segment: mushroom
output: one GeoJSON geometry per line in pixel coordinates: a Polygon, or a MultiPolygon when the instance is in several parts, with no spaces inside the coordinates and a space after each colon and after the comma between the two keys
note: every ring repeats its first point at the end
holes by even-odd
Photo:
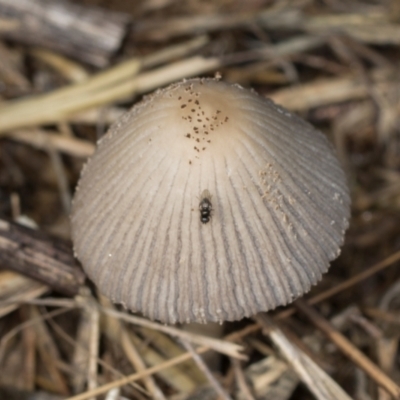
{"type": "Polygon", "coordinates": [[[302,119],[252,91],[214,79],[192,79],[174,84],[147,97],[122,117],[99,142],[95,153],[84,167],[73,202],[72,231],[75,253],[88,275],[98,286],[102,293],[131,310],[165,323],[237,320],[289,303],[309,290],[327,270],[331,261],[339,255],[348,223],[350,199],[344,174],[326,137],[302,119]]]}

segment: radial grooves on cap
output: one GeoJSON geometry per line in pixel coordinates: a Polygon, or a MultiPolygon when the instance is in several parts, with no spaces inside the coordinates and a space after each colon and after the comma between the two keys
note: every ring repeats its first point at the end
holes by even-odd
{"type": "MultiPolygon", "coordinates": [[[[269,129],[268,134],[272,135],[268,139],[278,139],[280,144],[295,151],[297,153],[295,161],[300,160],[306,161],[303,165],[312,176],[315,171],[311,169],[308,160],[303,152],[299,152],[299,148],[306,146],[310,148],[318,149],[318,152],[314,152],[315,157],[319,157],[319,161],[324,162],[321,166],[324,166],[326,159],[330,160],[329,168],[333,169],[328,171],[337,171],[341,177],[342,172],[332,156],[332,154],[326,152],[327,147],[330,147],[325,137],[321,134],[317,132],[309,125],[295,116],[290,117],[296,122],[296,125],[289,124],[289,122],[282,119],[280,114],[277,115],[264,108],[260,110],[259,107],[245,108],[246,111],[250,111],[263,117],[268,117],[268,127],[276,130],[269,129]],[[316,135],[321,136],[316,141],[316,135]],[[291,132],[291,136],[286,134],[291,132]]],[[[266,128],[259,121],[253,120],[253,122],[262,128],[266,128]]],[[[334,179],[336,174],[332,174],[332,179],[334,179]]],[[[325,179],[324,175],[318,177],[325,179]]],[[[339,186],[343,187],[343,183],[339,186]]],[[[330,184],[334,182],[329,181],[330,184]]]]}
{"type": "MultiPolygon", "coordinates": [[[[283,130],[282,126],[270,124],[275,129],[270,131],[271,133],[268,140],[271,143],[280,151],[280,158],[282,161],[280,165],[281,168],[291,168],[292,171],[296,171],[296,178],[302,178],[307,185],[311,185],[316,191],[316,195],[321,195],[320,185],[316,185],[316,182],[323,183],[328,186],[331,187],[334,182],[326,180],[325,176],[311,167],[309,161],[303,152],[299,152],[299,146],[294,146],[292,145],[299,133],[295,132],[292,136],[294,141],[287,141],[278,136],[278,134],[282,135],[289,130],[286,126],[283,130]]],[[[323,159],[319,159],[318,166],[322,169],[332,171],[338,164],[330,162],[327,164],[328,156],[323,159]]],[[[264,148],[268,149],[268,143],[263,143],[264,148]]],[[[302,149],[306,148],[307,144],[303,142],[302,149]]],[[[313,156],[318,157],[318,152],[313,156]]],[[[250,135],[250,136],[254,139],[254,135],[250,135]]]]}
{"type": "MultiPolygon", "coordinates": [[[[123,209],[123,213],[117,218],[111,219],[106,225],[105,233],[99,236],[97,241],[93,241],[93,251],[88,254],[93,256],[93,263],[97,270],[93,272],[96,277],[106,292],[113,300],[126,303],[126,299],[121,296],[121,290],[115,290],[119,282],[124,281],[123,270],[125,254],[131,251],[130,245],[128,248],[120,247],[120,244],[127,240],[127,234],[133,232],[128,230],[128,225],[123,229],[123,221],[129,213],[128,211],[134,200],[126,198],[125,201],[128,204],[123,209]],[[119,264],[119,268],[103,268],[104,264],[108,261],[108,254],[110,248],[113,248],[111,260],[119,264]],[[96,248],[98,256],[96,258],[96,248]]],[[[156,194],[152,198],[148,197],[148,206],[142,208],[143,214],[140,214],[141,221],[153,213],[151,211],[156,194]]],[[[130,239],[128,243],[135,247],[142,232],[140,228],[135,233],[135,237],[130,239]]],[[[93,228],[100,231],[101,227],[94,225],[93,228]]],[[[111,213],[113,210],[107,210],[107,213],[111,213]]],[[[118,191],[123,194],[123,190],[118,191]]],[[[121,200],[120,205],[124,203],[121,200]]]]}
{"type": "MultiPolygon", "coordinates": [[[[180,204],[179,219],[177,221],[177,244],[174,253],[176,262],[174,268],[171,268],[168,281],[169,283],[169,288],[167,302],[167,308],[164,316],[159,318],[165,320],[167,315],[172,316],[171,321],[173,323],[177,321],[179,313],[178,309],[180,292],[179,290],[181,286],[185,286],[179,284],[180,277],[179,274],[180,265],[182,250],[182,241],[183,233],[182,229],[184,214],[185,207],[184,206],[184,199],[182,196],[182,200],[180,204]]],[[[184,191],[186,191],[189,178],[190,174],[188,172],[187,179],[185,185],[184,191]]],[[[187,300],[187,294],[182,291],[184,295],[182,298],[187,300]]]]}
{"type": "MultiPolygon", "coordinates": [[[[291,193],[298,201],[298,207],[300,207],[299,211],[303,211],[302,208],[302,203],[311,199],[307,198],[304,198],[304,195],[301,190],[294,191],[293,188],[297,188],[298,182],[293,182],[290,175],[290,172],[282,168],[278,171],[282,174],[282,172],[288,172],[288,175],[283,177],[281,175],[279,180],[286,183],[280,185],[279,182],[276,182],[277,191],[278,189],[281,194],[287,194],[283,192],[285,192],[290,179],[291,189],[291,193]],[[299,197],[301,199],[299,202],[299,197]]],[[[243,148],[247,150],[254,160],[255,163],[258,158],[253,154],[251,154],[248,148],[245,143],[242,143],[243,148]]],[[[261,141],[256,141],[258,146],[261,146],[268,154],[268,148],[261,141]]],[[[262,195],[262,188],[258,187],[261,195],[262,195]]],[[[310,202],[309,207],[315,208],[310,202]]],[[[257,164],[259,168],[262,169],[262,165],[257,164]]],[[[249,137],[253,140],[254,138],[247,133],[249,137]]],[[[318,208],[312,211],[319,212],[318,208]]],[[[310,212],[310,219],[312,216],[310,212]]],[[[316,222],[316,223],[318,227],[318,222],[316,222]]],[[[273,160],[272,155],[271,158],[273,160]]]]}
{"type": "MultiPolygon", "coordinates": [[[[276,240],[264,240],[263,244],[266,249],[272,247],[272,253],[270,250],[268,259],[269,263],[266,265],[267,271],[271,270],[277,277],[282,279],[282,270],[280,267],[282,263],[285,264],[284,260],[280,259],[279,254],[280,252],[284,252],[287,259],[291,258],[292,253],[291,248],[286,242],[285,238],[280,236],[280,233],[284,230],[280,225],[279,220],[272,211],[267,203],[269,213],[262,217],[261,216],[255,204],[254,205],[255,199],[251,192],[248,192],[251,201],[257,216],[256,223],[260,224],[264,234],[262,237],[271,237],[271,233],[276,235],[276,240]]],[[[297,269],[293,268],[293,272],[286,273],[284,279],[287,279],[292,294],[300,292],[299,290],[308,284],[308,276],[302,268],[300,275],[297,269]]],[[[297,263],[300,257],[297,257],[294,261],[297,263]]],[[[262,194],[259,187],[258,188],[259,194],[262,194]]],[[[274,284],[277,285],[276,278],[274,284]]],[[[305,260],[304,256],[301,261],[305,260]]],[[[285,283],[281,286],[285,287],[285,283]]],[[[242,177],[242,183],[244,180],[242,177]]]]}
{"type": "MultiPolygon", "coordinates": [[[[251,275],[249,272],[249,268],[257,264],[255,261],[256,255],[250,232],[246,226],[246,222],[244,218],[243,214],[240,210],[240,205],[234,193],[235,189],[231,186],[226,192],[228,196],[228,207],[233,223],[233,239],[236,240],[238,250],[242,255],[242,263],[238,264],[234,264],[235,271],[240,277],[239,282],[244,285],[245,288],[249,288],[253,289],[246,292],[246,304],[250,309],[249,305],[257,304],[257,298],[254,289],[257,289],[258,284],[254,287],[254,282],[251,275]]],[[[276,303],[274,290],[268,294],[273,297],[272,304],[276,303]]]]}
{"type": "MultiPolygon", "coordinates": [[[[330,206],[330,203],[326,201],[326,191],[328,190],[332,192],[332,184],[327,184],[323,178],[318,175],[314,174],[314,171],[308,169],[308,165],[303,163],[296,163],[296,158],[301,159],[295,152],[296,148],[292,153],[289,152],[290,148],[279,147],[281,158],[280,167],[283,172],[287,173],[287,177],[290,177],[292,183],[284,186],[293,188],[300,185],[301,183],[305,184],[304,189],[308,190],[313,189],[314,199],[319,201],[316,204],[310,203],[308,207],[313,207],[315,211],[323,215],[321,208],[322,208],[326,214],[328,212],[330,218],[335,219],[338,217],[338,207],[330,206]],[[307,169],[314,179],[310,179],[301,172],[307,169]],[[292,178],[294,173],[296,174],[296,178],[292,178]],[[319,185],[316,184],[318,181],[319,185]]],[[[254,136],[246,132],[247,134],[268,152],[269,150],[268,146],[261,141],[257,141],[254,136]]],[[[326,160],[320,163],[319,164],[322,169],[326,164],[326,160]]],[[[330,163],[328,168],[334,167],[336,163],[330,163]]],[[[279,127],[275,127],[277,131],[282,133],[285,131],[279,131],[279,127]]],[[[269,141],[275,145],[270,136],[269,141]]],[[[344,190],[340,190],[340,194],[342,194],[344,190]]],[[[298,194],[303,194],[299,190],[298,194]]],[[[314,213],[310,213],[311,217],[314,213]]]]}
{"type": "MultiPolygon", "coordinates": [[[[249,273],[250,269],[258,265],[254,262],[255,256],[253,247],[250,247],[251,242],[248,242],[241,233],[245,231],[239,227],[244,225],[243,214],[239,211],[240,204],[235,193],[234,187],[230,184],[225,186],[225,190],[221,194],[221,200],[222,204],[227,204],[226,210],[222,210],[224,215],[228,216],[234,228],[225,237],[226,242],[238,252],[233,258],[231,264],[231,268],[235,283],[235,290],[243,287],[242,293],[240,298],[241,302],[241,306],[244,310],[245,315],[251,315],[257,310],[264,306],[273,307],[276,303],[273,292],[270,289],[258,298],[260,293],[259,286],[259,282],[254,283],[254,273],[249,273]],[[242,244],[245,239],[246,244],[242,244]]],[[[227,169],[227,160],[224,158],[224,164],[219,167],[220,170],[227,169]]]]}
{"type": "MultiPolygon", "coordinates": [[[[322,226],[319,221],[319,218],[323,220],[328,218],[322,214],[320,212],[319,208],[314,206],[310,201],[312,199],[305,198],[303,192],[300,190],[293,191],[297,186],[299,182],[294,182],[290,175],[291,172],[283,167],[280,170],[280,174],[284,173],[288,176],[281,176],[281,182],[285,182],[282,185],[276,184],[280,192],[287,197],[287,188],[290,186],[291,190],[290,194],[297,200],[296,205],[298,211],[303,213],[303,218],[301,222],[297,222],[299,226],[306,224],[311,221],[313,222],[312,229],[308,225],[307,233],[318,227],[324,232],[324,237],[320,235],[321,233],[319,231],[318,237],[313,239],[320,242],[323,241],[329,241],[330,236],[325,237],[325,232],[322,226]],[[304,215],[307,215],[303,207],[305,202],[308,202],[308,207],[312,208],[312,212],[308,212],[308,218],[304,218],[304,215]],[[316,219],[315,214],[319,216],[316,219]]],[[[261,141],[257,141],[257,144],[261,146],[268,153],[268,148],[261,141]]],[[[243,142],[241,147],[248,149],[248,145],[247,147],[243,142]]],[[[253,153],[252,155],[254,160],[258,159],[253,153]]],[[[250,138],[254,139],[251,135],[247,133],[250,138]]],[[[311,184],[307,187],[312,187],[311,184]]]]}
{"type": "MultiPolygon", "coordinates": [[[[132,189],[140,181],[148,184],[148,178],[159,171],[158,167],[163,161],[157,153],[153,155],[158,157],[152,157],[142,160],[139,158],[129,157],[129,154],[134,153],[138,141],[132,143],[128,143],[120,149],[122,153],[120,157],[111,158],[112,162],[108,166],[108,154],[100,154],[103,164],[109,168],[104,168],[95,175],[99,180],[92,185],[97,183],[97,187],[92,188],[100,194],[105,182],[107,182],[109,192],[116,195],[111,196],[109,204],[104,204],[105,199],[104,194],[99,196],[93,201],[92,208],[94,211],[97,207],[101,207],[105,213],[115,209],[121,199],[125,196],[126,192],[132,189]],[[140,172],[135,174],[135,178],[128,182],[128,187],[123,191],[118,192],[118,188],[124,185],[126,177],[137,168],[140,172]],[[146,171],[146,176],[142,176],[141,170],[146,171]]],[[[132,130],[132,136],[134,136],[136,130],[132,130]]],[[[136,187],[139,192],[143,187],[136,187]]],[[[121,213],[121,219],[126,214],[121,213]]]]}
{"type": "MultiPolygon", "coordinates": [[[[157,317],[157,312],[162,312],[168,302],[176,302],[176,292],[170,292],[169,280],[166,279],[167,284],[163,282],[165,275],[169,276],[169,269],[174,270],[177,266],[176,253],[175,247],[179,241],[172,239],[172,243],[170,243],[170,232],[177,232],[180,230],[179,225],[179,218],[175,215],[180,213],[178,209],[179,203],[170,202],[169,198],[173,191],[175,176],[173,176],[166,204],[170,203],[171,210],[170,213],[171,217],[168,224],[164,229],[163,224],[159,226],[160,231],[166,239],[164,243],[164,249],[159,244],[159,255],[156,251],[152,252],[152,256],[149,260],[148,266],[155,265],[160,265],[153,275],[150,270],[145,271],[150,283],[154,274],[153,284],[147,286],[151,287],[152,293],[150,293],[146,300],[149,305],[149,315],[158,320],[161,317],[157,317]],[[153,256],[158,257],[158,261],[153,259],[153,256]],[[156,302],[150,300],[153,298],[157,298],[156,302]],[[169,265],[169,268],[165,268],[165,265],[169,265]]],[[[165,314],[160,314],[164,320],[164,315],[169,315],[166,311],[165,314]]],[[[168,213],[167,207],[164,212],[168,213]]],[[[172,309],[176,309],[175,305],[172,309]]]]}
{"type": "MultiPolygon", "coordinates": [[[[151,289],[146,279],[150,272],[150,277],[157,278],[157,270],[153,270],[162,267],[162,263],[158,263],[149,269],[151,258],[154,254],[154,247],[156,243],[156,237],[158,240],[157,247],[161,250],[164,242],[166,232],[162,231],[163,225],[158,225],[160,220],[161,224],[170,222],[169,212],[168,214],[169,207],[173,207],[174,203],[169,202],[169,196],[171,192],[169,190],[163,198],[164,207],[160,208],[152,205],[153,212],[149,214],[144,224],[145,232],[142,236],[141,240],[144,244],[142,249],[136,257],[130,254],[124,261],[124,268],[121,272],[122,282],[130,282],[123,289],[124,297],[128,298],[131,288],[137,292],[138,301],[137,306],[141,309],[147,307],[146,300],[146,291],[151,289]],[[160,235],[154,235],[152,229],[157,229],[160,235]],[[136,266],[134,270],[131,267],[132,261],[136,266]],[[144,252],[148,256],[142,256],[144,252]],[[167,218],[162,216],[166,214],[167,218]]],[[[171,175],[172,170],[172,177],[176,175],[179,164],[174,168],[169,170],[165,169],[165,174],[159,176],[159,181],[154,183],[156,189],[159,190],[161,185],[166,182],[171,175]]],[[[153,198],[159,201],[156,191],[153,198]]]]}
{"type": "MultiPolygon", "coordinates": [[[[226,287],[231,288],[231,290],[225,290],[227,301],[221,304],[221,308],[228,314],[227,320],[231,320],[236,319],[238,315],[244,315],[246,311],[243,305],[244,303],[245,295],[239,281],[235,277],[233,270],[234,266],[239,264],[239,268],[242,263],[238,263],[234,256],[235,247],[229,242],[227,234],[224,228],[227,224],[222,206],[225,202],[223,196],[223,192],[220,190],[217,184],[214,189],[214,192],[216,196],[216,211],[220,217],[221,224],[217,226],[218,232],[214,224],[210,226],[215,230],[215,237],[221,237],[225,256],[225,262],[218,266],[224,271],[221,271],[221,282],[224,282],[226,287]],[[237,314],[237,315],[233,314],[235,309],[237,314]]],[[[213,174],[214,182],[217,182],[217,169],[220,164],[213,160],[213,174]]],[[[218,244],[214,242],[214,248],[218,249],[218,244]]]]}
{"type": "MultiPolygon", "coordinates": [[[[155,239],[153,238],[149,260],[146,264],[149,266],[158,264],[159,269],[155,271],[157,273],[149,273],[149,267],[142,276],[143,282],[147,283],[146,287],[148,288],[147,297],[145,292],[143,298],[146,304],[148,304],[147,309],[147,314],[153,319],[159,319],[165,315],[169,315],[165,311],[165,305],[167,304],[169,284],[168,275],[168,268],[164,268],[164,261],[167,265],[170,263],[168,258],[163,259],[160,255],[156,253],[155,247],[156,243],[155,239]],[[164,279],[168,284],[163,283],[164,279]],[[151,299],[156,299],[155,301],[151,299]]],[[[167,254],[168,248],[171,242],[169,234],[173,219],[175,206],[172,206],[172,211],[168,219],[164,219],[169,222],[164,226],[166,227],[160,226],[161,233],[165,231],[164,242],[156,245],[160,247],[163,254],[167,254]]],[[[172,263],[173,268],[176,268],[176,263],[172,263]]]]}
{"type": "MultiPolygon", "coordinates": [[[[106,218],[98,220],[95,208],[88,210],[91,216],[92,223],[89,225],[88,232],[92,232],[91,237],[98,232],[105,232],[101,235],[97,235],[97,240],[92,239],[92,244],[90,241],[86,244],[87,237],[84,237],[82,245],[83,248],[87,247],[93,263],[96,266],[101,266],[101,261],[107,258],[107,248],[117,244],[119,242],[123,243],[126,239],[127,232],[120,229],[122,221],[129,215],[129,210],[132,206],[133,199],[125,196],[125,191],[118,187],[123,181],[121,178],[114,181],[120,183],[113,188],[115,195],[111,197],[112,202],[110,205],[104,204],[101,205],[101,211],[106,215],[112,212],[117,206],[121,208],[117,218],[108,220],[106,218]],[[106,246],[107,243],[111,246],[106,246]]],[[[148,172],[158,171],[158,166],[163,160],[158,163],[155,163],[154,167],[148,172]]],[[[138,182],[132,181],[126,190],[129,191],[138,182]]],[[[153,201],[149,201],[149,205],[146,212],[151,215],[150,209],[153,201]]],[[[139,192],[145,187],[139,186],[139,192]]],[[[142,214],[144,220],[146,213],[142,214]]],[[[149,180],[144,181],[147,185],[149,180]]],[[[154,194],[153,200],[157,197],[154,194]]],[[[107,182],[106,178],[104,181],[107,182]]],[[[122,172],[123,170],[121,165],[122,172]]]]}
{"type": "MultiPolygon", "coordinates": [[[[105,225],[108,223],[106,219],[102,219],[99,221],[95,212],[98,208],[104,213],[108,213],[119,205],[120,200],[124,198],[125,194],[125,191],[119,191],[118,188],[120,187],[124,177],[128,174],[130,169],[134,169],[140,162],[140,160],[136,160],[136,163],[127,164],[123,162],[123,158],[118,158],[107,170],[103,169],[96,174],[97,182],[96,181],[92,183],[88,182],[92,191],[99,194],[93,198],[92,203],[87,206],[89,212],[93,212],[92,217],[82,222],[82,229],[87,229],[89,234],[92,232],[96,232],[100,229],[106,229],[105,225]],[[103,182],[108,182],[109,186],[109,192],[115,193],[115,195],[111,196],[109,204],[105,203],[107,198],[102,191],[103,182]]],[[[157,157],[143,162],[148,169],[149,175],[156,172],[158,166],[162,161],[157,162],[157,157]]],[[[139,182],[135,179],[130,182],[127,190],[129,190],[139,182]]],[[[133,147],[129,150],[134,151],[134,147],[133,146],[127,146],[127,148],[133,147]]],[[[124,218],[124,214],[121,213],[120,218],[124,218]]],[[[85,248],[85,244],[81,247],[85,248]]]]}
{"type": "MultiPolygon", "coordinates": [[[[222,306],[215,310],[215,314],[219,316],[220,320],[226,320],[230,318],[234,318],[230,309],[234,309],[236,307],[232,307],[232,303],[234,303],[236,299],[234,293],[230,292],[223,290],[218,291],[219,297],[218,303],[222,306]],[[228,307],[224,306],[228,303],[228,307]],[[223,300],[226,299],[226,301],[223,300]]],[[[212,226],[211,229],[211,234],[213,250],[213,254],[216,256],[215,263],[215,277],[214,284],[223,280],[229,277],[222,273],[222,267],[219,261],[218,248],[216,241],[216,236],[212,226]]],[[[212,309],[209,312],[209,314],[214,314],[212,309]]],[[[212,304],[208,304],[212,308],[212,304]]]]}
{"type": "MultiPolygon", "coordinates": [[[[190,229],[187,236],[182,236],[182,249],[188,261],[181,264],[182,261],[179,257],[179,269],[187,272],[185,274],[181,273],[180,275],[177,269],[175,274],[177,285],[177,292],[178,292],[176,308],[177,321],[187,322],[196,320],[193,310],[194,306],[188,283],[191,282],[192,276],[191,272],[195,269],[194,257],[191,251],[193,247],[193,235],[190,229]]],[[[188,219],[191,225],[195,222],[193,216],[188,207],[185,207],[184,212],[188,219]]],[[[167,316],[164,320],[168,320],[167,316]]]]}
{"type": "MultiPolygon", "coordinates": [[[[254,268],[254,265],[259,265],[264,272],[270,285],[269,289],[273,298],[269,303],[268,307],[272,308],[279,304],[284,304],[286,296],[290,295],[287,285],[285,281],[280,281],[279,276],[276,272],[272,262],[270,266],[264,265],[264,260],[260,252],[261,248],[259,248],[253,226],[257,224],[257,219],[251,218],[247,215],[246,209],[243,205],[250,206],[248,199],[243,198],[249,195],[249,191],[238,190],[233,181],[231,176],[229,180],[232,188],[233,195],[236,199],[236,212],[242,216],[243,224],[247,231],[250,239],[250,243],[254,246],[250,247],[259,259],[258,262],[251,263],[251,267],[254,268]]],[[[254,211],[257,216],[257,208],[248,207],[248,210],[254,211]]],[[[254,274],[255,271],[252,272],[248,266],[248,275],[250,276],[254,274]]],[[[248,171],[242,160],[241,162],[243,166],[243,171],[248,171]]],[[[273,253],[270,261],[273,261],[277,257],[273,253]]],[[[237,172],[239,179],[241,174],[241,173],[237,172]]],[[[237,214],[233,217],[237,218],[237,214]]],[[[253,276],[253,282],[255,277],[253,276]]]]}
{"type": "Polygon", "coordinates": [[[349,197],[343,173],[326,138],[298,117],[247,91],[212,80],[191,80],[157,93],[136,107],[110,130],[109,134],[99,142],[98,150],[84,169],[74,202],[72,221],[75,250],[90,278],[96,282],[103,293],[133,310],[166,323],[235,320],[285,304],[305,292],[320,279],[339,250],[349,211],[349,197]],[[199,206],[204,189],[211,193],[212,214],[206,224],[200,220],[199,206]],[[185,111],[190,102],[199,119],[216,129],[203,128],[197,124],[197,131],[185,111]],[[216,101],[210,94],[216,89],[216,101]],[[177,126],[173,120],[174,114],[178,117],[177,126]]]}
{"type": "MultiPolygon", "coordinates": [[[[300,258],[302,253],[301,249],[297,245],[296,253],[291,252],[291,247],[288,242],[291,233],[287,232],[288,236],[280,234],[288,230],[283,227],[282,223],[282,219],[274,210],[268,202],[265,205],[269,213],[263,215],[262,219],[258,211],[256,211],[259,220],[255,219],[263,225],[265,236],[269,238],[269,242],[277,250],[269,257],[270,263],[268,270],[275,270],[277,274],[281,276],[285,281],[288,280],[288,284],[292,283],[292,287],[296,290],[296,294],[300,290],[304,290],[304,287],[311,285],[307,278],[308,278],[307,271],[303,271],[307,274],[301,278],[297,285],[291,282],[294,280],[293,272],[296,277],[297,273],[297,270],[291,271],[286,271],[285,267],[287,260],[294,254],[298,254],[295,262],[302,261],[305,266],[307,261],[310,263],[309,257],[304,257],[300,258]],[[286,259],[282,259],[283,255],[286,259]],[[284,272],[284,279],[282,273],[282,272],[284,272]]],[[[277,286],[286,287],[285,283],[273,282],[273,287],[277,286]]],[[[286,293],[286,299],[281,301],[279,304],[284,304],[291,295],[290,293],[286,293]]],[[[250,190],[243,193],[251,194],[250,190]]],[[[257,209],[253,202],[254,210],[258,210],[257,209]]]]}
{"type": "MultiPolygon", "coordinates": [[[[184,233],[182,229],[183,227],[182,221],[186,218],[191,222],[191,213],[189,212],[187,207],[184,207],[184,198],[182,198],[182,202],[179,204],[183,205],[181,213],[181,217],[177,223],[178,227],[177,246],[174,250],[176,262],[171,269],[170,295],[168,299],[168,303],[169,315],[173,315],[171,322],[176,322],[179,315],[184,315],[189,319],[193,319],[191,312],[191,305],[186,283],[191,279],[187,272],[193,267],[193,262],[190,256],[186,258],[185,252],[187,249],[192,247],[192,239],[190,231],[184,233]],[[184,259],[185,263],[181,263],[184,259]]],[[[189,179],[189,173],[185,185],[185,191],[187,188],[187,183],[189,179]]],[[[167,316],[161,320],[168,320],[167,316]]]]}

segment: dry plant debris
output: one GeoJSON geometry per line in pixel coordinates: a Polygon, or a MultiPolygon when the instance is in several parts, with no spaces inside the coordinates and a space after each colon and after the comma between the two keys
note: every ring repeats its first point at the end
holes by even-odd
{"type": "Polygon", "coordinates": [[[128,2],[121,0],[53,1],[50,9],[43,0],[0,0],[0,399],[210,399],[388,399],[400,398],[400,80],[400,8],[398,0],[316,1],[240,0],[156,0],[128,2]],[[200,328],[160,325],[114,307],[97,293],[72,256],[68,215],[72,195],[82,166],[109,125],[147,93],[181,79],[197,76],[213,77],[218,72],[224,80],[250,87],[310,121],[330,138],[347,173],[352,199],[352,217],[342,253],[321,283],[298,304],[250,320],[209,327],[214,333],[200,333],[200,328]]]}

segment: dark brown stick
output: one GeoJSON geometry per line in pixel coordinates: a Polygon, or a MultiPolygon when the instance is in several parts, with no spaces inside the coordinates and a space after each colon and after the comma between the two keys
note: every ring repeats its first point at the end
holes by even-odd
{"type": "Polygon", "coordinates": [[[12,270],[40,281],[57,290],[65,294],[72,295],[77,294],[85,279],[85,275],[74,258],[72,252],[71,245],[57,238],[52,237],[42,232],[34,230],[0,219],[0,268],[12,270]]]}
{"type": "Polygon", "coordinates": [[[357,348],[328,321],[321,316],[318,312],[302,300],[298,300],[294,303],[296,308],[306,315],[318,329],[322,331],[336,346],[360,368],[366,372],[375,382],[389,393],[396,399],[400,399],[400,387],[375,364],[369,359],[357,348]]]}
{"type": "Polygon", "coordinates": [[[39,0],[0,0],[0,18],[3,26],[0,31],[1,36],[26,44],[40,46],[58,51],[99,67],[103,67],[108,64],[110,56],[116,52],[120,46],[126,30],[129,19],[127,15],[98,8],[82,6],[78,4],[73,4],[67,1],[39,0]]]}

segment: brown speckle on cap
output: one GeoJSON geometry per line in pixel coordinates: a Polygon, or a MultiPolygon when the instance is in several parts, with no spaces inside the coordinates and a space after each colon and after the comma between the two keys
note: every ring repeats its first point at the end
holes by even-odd
{"type": "Polygon", "coordinates": [[[344,174],[326,137],[300,118],[250,91],[213,79],[194,79],[175,84],[148,97],[136,106],[112,127],[84,168],[73,203],[72,230],[75,251],[87,274],[109,298],[151,318],[167,323],[236,320],[289,303],[309,290],[329,268],[329,262],[338,255],[348,223],[350,201],[344,174]],[[200,222],[199,197],[205,187],[212,193],[212,217],[205,223],[200,222]],[[199,112],[201,103],[201,124],[189,116],[199,112]],[[209,144],[200,151],[196,144],[205,140],[209,144]]]}

